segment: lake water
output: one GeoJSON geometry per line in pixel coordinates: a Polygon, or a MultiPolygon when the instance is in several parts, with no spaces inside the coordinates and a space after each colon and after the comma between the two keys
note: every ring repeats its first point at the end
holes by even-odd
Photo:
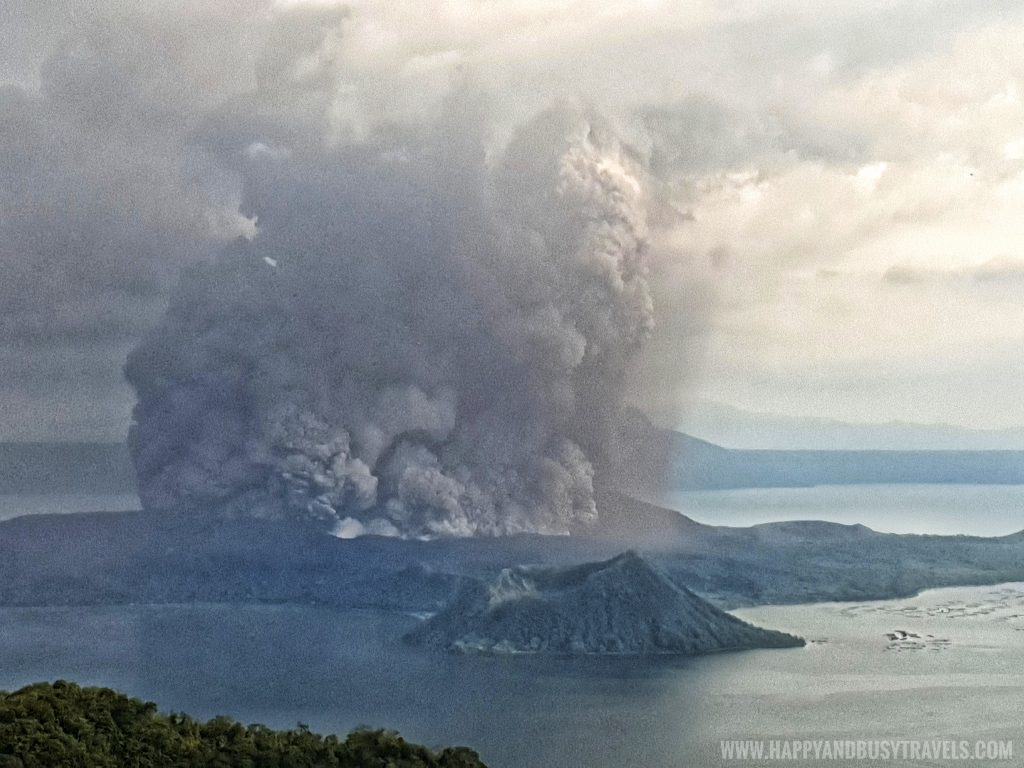
{"type": "Polygon", "coordinates": [[[1024,529],[1024,485],[861,485],[857,486],[822,486],[807,488],[780,488],[674,492],[653,501],[678,510],[698,521],[714,525],[745,526],[759,523],[793,520],[822,520],[847,524],[861,523],[877,531],[903,533],[964,534],[988,536],[1006,535],[1024,529]]]}
{"type": "Polygon", "coordinates": [[[471,744],[494,768],[590,768],[723,766],[720,739],[889,738],[1019,739],[1016,755],[1024,754],[1021,720],[1024,699],[1024,583],[993,587],[934,590],[906,600],[744,609],[738,614],[756,623],[797,633],[812,641],[807,648],[725,654],[695,659],[601,659],[461,657],[406,647],[398,638],[416,619],[377,612],[341,612],[306,606],[187,606],[0,609],[0,687],[10,689],[34,680],[62,678],[110,686],[204,718],[223,712],[244,721],[289,728],[300,721],[319,731],[346,732],[359,724],[392,727],[418,742],[471,744]]]}
{"type": "Polygon", "coordinates": [[[0,521],[28,514],[58,514],[103,511],[115,512],[136,510],[141,506],[137,495],[133,493],[123,494],[0,494],[0,521]]]}

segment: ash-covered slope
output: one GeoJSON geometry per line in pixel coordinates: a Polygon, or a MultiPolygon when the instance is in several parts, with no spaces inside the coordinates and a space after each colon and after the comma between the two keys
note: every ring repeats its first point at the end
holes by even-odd
{"type": "Polygon", "coordinates": [[[721,611],[688,590],[672,583],[664,574],[632,550],[604,562],[565,567],[520,566],[503,570],[490,585],[475,579],[464,587],[450,606],[409,633],[408,641],[461,651],[519,653],[649,654],[663,653],[698,654],[729,650],[803,646],[801,638],[751,625],[721,611]]]}
{"type": "Polygon", "coordinates": [[[703,525],[677,513],[604,491],[599,496],[600,522],[569,536],[523,536],[405,540],[375,536],[341,540],[313,528],[280,522],[245,520],[208,520],[141,513],[105,513],[27,516],[0,522],[0,605],[32,606],[201,602],[318,604],[340,608],[381,608],[415,612],[436,611],[448,605],[466,580],[494,581],[502,570],[526,563],[565,568],[612,557],[629,547],[650,557],[676,585],[687,587],[719,607],[884,599],[911,595],[926,588],[1024,581],[1024,533],[995,538],[956,536],[879,534],[866,528],[814,521],[775,523],[740,529],[703,525]]]}

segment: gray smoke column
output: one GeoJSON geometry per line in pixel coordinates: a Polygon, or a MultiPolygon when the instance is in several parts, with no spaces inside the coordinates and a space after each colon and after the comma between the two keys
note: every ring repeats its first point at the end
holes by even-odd
{"type": "Polygon", "coordinates": [[[151,511],[313,521],[346,535],[367,532],[420,536],[559,532],[594,519],[593,471],[620,409],[624,375],[651,327],[652,310],[645,275],[645,179],[634,154],[594,117],[568,107],[548,111],[517,132],[497,158],[487,158],[481,130],[448,124],[417,133],[395,130],[367,140],[337,144],[249,142],[235,157],[245,185],[244,213],[256,219],[259,233],[184,276],[164,318],[129,356],[125,372],[139,396],[130,437],[143,505],[151,511]]]}

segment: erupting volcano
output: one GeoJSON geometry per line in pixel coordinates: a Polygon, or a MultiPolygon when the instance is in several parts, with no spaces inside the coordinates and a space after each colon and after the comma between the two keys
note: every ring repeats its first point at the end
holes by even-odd
{"type": "Polygon", "coordinates": [[[645,275],[647,179],[634,154],[598,118],[567,107],[547,111],[518,131],[498,157],[488,157],[484,132],[450,125],[333,148],[250,144],[238,159],[245,190],[244,212],[257,223],[257,233],[184,276],[163,319],[131,354],[125,371],[138,396],[130,439],[144,507],[159,512],[315,521],[346,536],[367,532],[412,536],[558,533],[595,518],[594,469],[620,409],[625,371],[652,327],[652,305],[645,275]]]}

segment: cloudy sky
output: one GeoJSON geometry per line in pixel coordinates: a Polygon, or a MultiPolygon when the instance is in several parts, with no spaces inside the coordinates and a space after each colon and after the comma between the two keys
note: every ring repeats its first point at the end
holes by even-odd
{"type": "Polygon", "coordinates": [[[773,0],[769,2],[459,1],[319,2],[64,2],[0,0],[4,39],[0,59],[0,436],[6,439],[120,439],[128,426],[133,397],[121,374],[125,355],[161,314],[181,267],[209,258],[231,240],[258,234],[259,223],[242,210],[241,152],[282,151],[312,135],[334,145],[438,118],[453,87],[473,91],[486,105],[495,153],[519,125],[550,104],[567,99],[601,112],[658,180],[652,225],[651,274],[659,326],[637,373],[636,398],[663,421],[680,418],[686,402],[703,398],[754,411],[855,421],[940,421],[985,429],[1024,425],[1024,399],[1018,396],[1024,349],[1024,7],[1016,2],[773,0]]]}

